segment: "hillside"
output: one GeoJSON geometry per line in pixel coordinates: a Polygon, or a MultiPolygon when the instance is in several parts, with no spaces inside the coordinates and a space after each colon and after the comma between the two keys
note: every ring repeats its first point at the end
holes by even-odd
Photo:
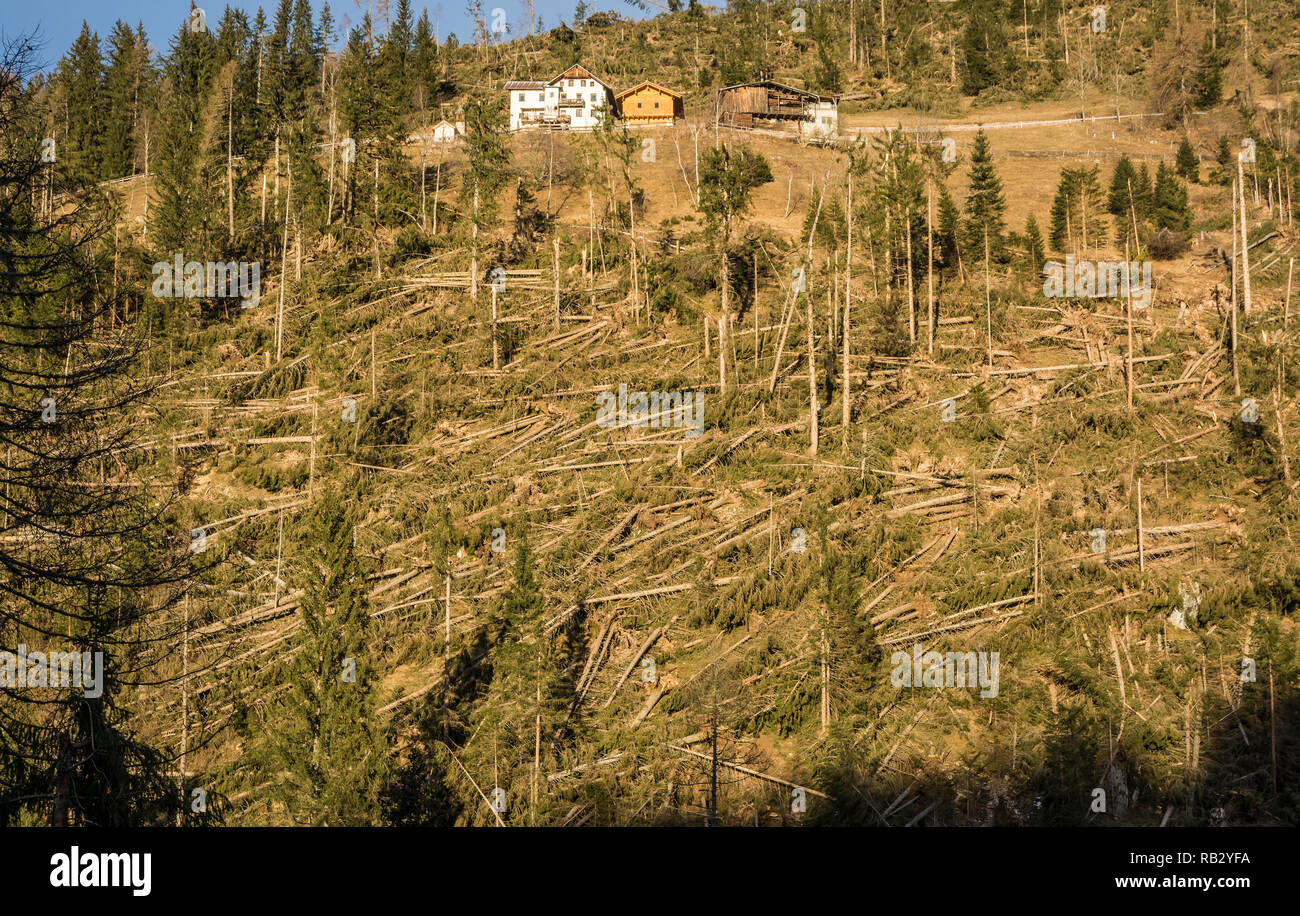
{"type": "MultiPolygon", "coordinates": [[[[880,53],[875,8],[823,3],[854,26],[792,34],[785,11],[752,4],[475,44],[445,45],[391,107],[382,91],[393,35],[359,65],[361,31],[266,106],[238,113],[252,80],[241,59],[182,31],[158,81],[150,147],[131,145],[125,173],[67,176],[104,182],[94,200],[59,196],[40,217],[107,213],[96,275],[112,304],[93,332],[139,350],[120,375],[143,393],[106,419],[123,442],[78,472],[158,496],[159,531],[120,552],[191,563],[184,575],[136,589],[137,615],[108,623],[113,726],[157,752],[148,822],[197,817],[230,825],[1282,825],[1297,821],[1300,563],[1296,557],[1300,366],[1291,356],[1298,137],[1294,10],[1252,8],[1253,67],[1224,60],[1220,97],[1172,115],[1158,92],[1173,4],[1116,5],[1101,35],[1043,3],[1019,18],[991,3],[964,9],[900,3],[880,53]],[[504,132],[502,80],[550,76],[576,60],[620,88],[651,78],[686,90],[686,118],[670,129],[504,132]],[[838,142],[819,145],[715,124],[712,90],[755,75],[842,95],[838,142]],[[258,262],[257,306],[218,296],[157,297],[158,263],[258,262]],[[1154,285],[1131,295],[1048,294],[1045,279],[1068,254],[1074,262],[1145,264],[1154,285]],[[998,24],[1005,44],[982,78],[967,47],[981,15],[998,24]],[[448,145],[422,138],[441,104],[468,113],[469,134],[448,145]],[[674,394],[686,408],[666,423],[636,423],[636,393],[674,394]],[[972,683],[953,683],[951,653],[970,654],[972,683]],[[331,154],[343,136],[359,139],[353,161],[331,154]]],[[[52,646],[81,636],[31,603],[5,613],[5,643],[52,646]]],[[[76,83],[57,79],[30,92],[37,126],[58,125],[57,100],[76,83]]],[[[48,823],[52,801],[2,803],[5,822],[48,823]]],[[[40,510],[0,550],[21,559],[40,510]]],[[[58,134],[69,170],[88,161],[75,136],[58,134]]],[[[124,584],[85,598],[105,620],[124,584]]],[[[1211,10],[1182,11],[1201,44],[1211,10]]],[[[46,431],[31,427],[4,434],[20,450],[46,431]]],[[[27,403],[22,384],[6,379],[8,404],[27,403]]],[[[96,823],[94,803],[70,821],[96,823]]]]}

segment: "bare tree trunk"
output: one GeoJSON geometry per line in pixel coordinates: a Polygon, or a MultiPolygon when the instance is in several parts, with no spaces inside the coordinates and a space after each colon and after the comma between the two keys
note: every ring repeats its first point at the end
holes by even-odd
{"type": "Polygon", "coordinates": [[[842,444],[847,454],[848,440],[851,418],[851,377],[850,373],[851,323],[852,256],[853,230],[853,183],[851,175],[848,183],[845,294],[842,335],[843,347],[843,374],[842,444]]]}
{"type": "Polygon", "coordinates": [[[495,282],[490,285],[491,299],[491,317],[492,357],[494,370],[499,370],[498,311],[497,298],[498,292],[497,285],[495,282]]]}
{"type": "Polygon", "coordinates": [[[725,398],[727,388],[727,368],[726,364],[728,344],[729,304],[730,281],[728,255],[727,250],[728,234],[725,225],[721,242],[721,307],[718,326],[720,393],[725,398]]]}
{"type": "Polygon", "coordinates": [[[554,327],[558,330],[560,323],[560,241],[558,233],[553,240],[553,295],[554,327]]]}
{"type": "MultiPolygon", "coordinates": [[[[1133,408],[1134,381],[1133,376],[1133,317],[1132,286],[1131,282],[1126,284],[1127,288],[1126,313],[1127,337],[1126,385],[1127,407],[1130,412],[1133,408]]],[[[1126,242],[1125,249],[1125,262],[1129,263],[1129,247],[1126,242]]]]}
{"type": "Polygon", "coordinates": [[[807,305],[809,383],[810,387],[810,455],[815,458],[818,450],[818,417],[817,388],[814,342],[814,323],[812,305],[812,297],[809,293],[806,297],[807,305]]]}
{"type": "Polygon", "coordinates": [[[992,329],[991,322],[991,295],[989,271],[989,251],[988,230],[987,223],[984,227],[984,242],[985,254],[984,265],[986,296],[987,357],[988,365],[991,371],[993,365],[992,329]]]}
{"type": "Polygon", "coordinates": [[[232,155],[233,132],[232,121],[233,87],[233,79],[229,88],[228,101],[228,132],[226,177],[227,181],[227,189],[228,231],[229,237],[233,240],[235,233],[233,199],[233,178],[232,155]]]}
{"type": "Polygon", "coordinates": [[[928,299],[928,354],[933,358],[936,338],[937,315],[935,309],[933,269],[934,265],[933,250],[933,187],[931,182],[927,181],[927,256],[928,260],[927,271],[928,299]]]}
{"type": "Polygon", "coordinates": [[[289,211],[292,189],[292,174],[290,165],[288,173],[281,255],[281,279],[275,331],[276,351],[276,357],[277,363],[282,357],[285,288],[287,284],[287,242],[289,222],[289,211]]]}
{"type": "Polygon", "coordinates": [[[1248,249],[1248,235],[1244,180],[1240,156],[1238,156],[1237,164],[1239,191],[1241,246],[1242,280],[1244,303],[1244,314],[1249,315],[1252,307],[1252,303],[1248,249]]]}
{"type": "Polygon", "coordinates": [[[432,230],[433,234],[437,236],[438,230],[439,202],[441,179],[441,173],[443,154],[441,147],[439,149],[439,158],[435,178],[435,194],[432,230]]]}
{"type": "Polygon", "coordinates": [[[1232,263],[1230,275],[1231,283],[1230,308],[1231,316],[1231,356],[1235,396],[1240,397],[1241,392],[1239,376],[1239,367],[1237,354],[1238,344],[1238,325],[1237,276],[1238,249],[1240,240],[1237,229],[1237,216],[1238,212],[1237,197],[1239,190],[1238,182],[1234,182],[1232,207],[1233,217],[1233,242],[1232,263]]]}
{"type": "Polygon", "coordinates": [[[478,275],[478,229],[479,199],[477,181],[474,188],[473,207],[471,268],[469,282],[471,301],[477,303],[478,289],[477,281],[478,275]]]}
{"type": "Polygon", "coordinates": [[[907,285],[909,324],[909,341],[912,347],[915,348],[917,332],[917,318],[915,305],[914,280],[912,266],[912,238],[911,215],[910,210],[905,214],[906,222],[907,285]]]}

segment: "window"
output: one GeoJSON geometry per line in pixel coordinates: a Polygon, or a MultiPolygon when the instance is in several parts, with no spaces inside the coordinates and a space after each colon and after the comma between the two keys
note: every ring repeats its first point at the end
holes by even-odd
{"type": "Polygon", "coordinates": [[[660,105],[660,104],[657,100],[654,104],[654,109],[659,109],[660,105]]]}
{"type": "Polygon", "coordinates": [[[544,93],[539,92],[538,95],[537,101],[541,102],[544,101],[544,93]]]}
{"type": "Polygon", "coordinates": [[[637,103],[637,108],[640,109],[644,106],[642,104],[639,100],[637,103]]]}
{"type": "Polygon", "coordinates": [[[594,94],[594,92],[590,94],[590,98],[593,103],[595,102],[597,97],[595,92],[594,94]]]}

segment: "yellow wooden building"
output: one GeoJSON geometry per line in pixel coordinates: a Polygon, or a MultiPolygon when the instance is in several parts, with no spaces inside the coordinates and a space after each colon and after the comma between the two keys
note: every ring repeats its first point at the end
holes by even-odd
{"type": "Polygon", "coordinates": [[[651,81],[646,81],[615,95],[616,114],[628,125],[649,125],[672,126],[677,118],[684,117],[683,98],[681,94],[651,81]]]}

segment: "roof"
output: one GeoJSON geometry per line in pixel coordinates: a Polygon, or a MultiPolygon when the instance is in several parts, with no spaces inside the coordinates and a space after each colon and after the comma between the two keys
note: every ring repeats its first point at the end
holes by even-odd
{"type": "Polygon", "coordinates": [[[614,88],[597,77],[584,67],[576,63],[549,81],[548,85],[554,84],[564,79],[591,79],[597,82],[612,93],[614,88]]]}
{"type": "Polygon", "coordinates": [[[794,87],[772,80],[759,80],[725,87],[717,91],[720,93],[735,89],[764,86],[771,88],[776,88],[796,95],[806,99],[821,101],[836,101],[835,97],[823,95],[794,87]]]}
{"type": "Polygon", "coordinates": [[[508,91],[513,90],[540,90],[545,89],[546,84],[539,81],[507,81],[504,85],[504,89],[508,91]]]}
{"type": "Polygon", "coordinates": [[[676,99],[682,99],[682,94],[653,81],[643,81],[643,82],[616,95],[614,99],[619,100],[646,87],[652,87],[676,99]]]}

